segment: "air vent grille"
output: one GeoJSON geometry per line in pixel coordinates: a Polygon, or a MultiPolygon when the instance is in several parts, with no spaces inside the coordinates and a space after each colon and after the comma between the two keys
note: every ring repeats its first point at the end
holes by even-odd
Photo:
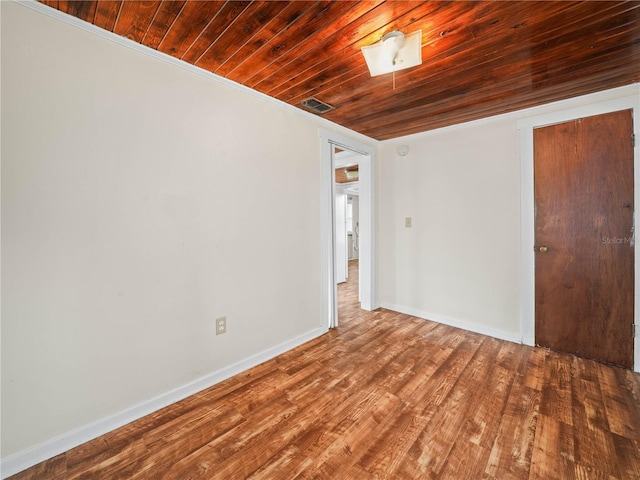
{"type": "Polygon", "coordinates": [[[314,112],[315,113],[322,114],[335,109],[335,107],[320,101],[312,97],[311,97],[302,101],[300,105],[314,112]]]}

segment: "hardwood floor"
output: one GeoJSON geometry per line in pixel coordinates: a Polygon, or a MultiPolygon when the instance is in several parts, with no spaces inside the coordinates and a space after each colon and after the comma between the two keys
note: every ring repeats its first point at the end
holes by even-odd
{"type": "Polygon", "coordinates": [[[366,312],[357,308],[357,283],[340,285],[340,326],[319,338],[200,393],[12,477],[16,479],[333,479],[609,479],[640,479],[640,375],[621,369],[538,348],[526,347],[386,310],[366,312]]]}

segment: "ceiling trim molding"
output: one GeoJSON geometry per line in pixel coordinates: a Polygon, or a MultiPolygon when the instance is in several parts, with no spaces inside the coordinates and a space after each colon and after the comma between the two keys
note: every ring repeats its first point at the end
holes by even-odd
{"type": "Polygon", "coordinates": [[[230,87],[277,106],[288,110],[307,119],[312,119],[327,128],[336,129],[346,132],[366,142],[380,143],[380,141],[372,138],[316,115],[238,83],[176,58],[101,28],[43,4],[35,0],[9,0],[13,3],[18,4],[72,26],[122,46],[146,55],[223,85],[230,87]]]}

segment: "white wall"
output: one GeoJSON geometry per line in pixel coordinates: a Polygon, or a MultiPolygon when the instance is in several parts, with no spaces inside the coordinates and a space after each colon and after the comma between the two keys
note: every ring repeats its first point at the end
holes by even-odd
{"type": "Polygon", "coordinates": [[[2,3],[2,457],[14,456],[140,404],[297,338],[321,332],[320,188],[320,127],[327,123],[217,81],[68,24],[15,3],[2,3]],[[214,319],[224,314],[228,318],[227,334],[215,336],[214,319]]]}
{"type": "Polygon", "coordinates": [[[638,95],[638,86],[630,86],[495,117],[383,142],[380,149],[377,175],[378,183],[378,297],[380,305],[400,311],[513,341],[522,340],[522,299],[528,302],[528,292],[522,290],[520,140],[517,128],[518,120],[552,112],[568,111],[574,108],[638,95]],[[407,145],[410,151],[405,158],[396,154],[398,145],[407,145]],[[412,217],[412,228],[405,228],[405,217],[412,217]]]}
{"type": "Polygon", "coordinates": [[[383,143],[380,150],[378,199],[379,255],[378,297],[382,305],[440,321],[476,324],[510,335],[517,335],[519,331],[518,265],[519,259],[519,179],[518,136],[514,121],[498,120],[486,121],[483,126],[444,130],[383,143]],[[409,153],[404,157],[396,154],[397,145],[409,145],[409,153]],[[405,228],[405,217],[412,217],[412,228],[405,228]]]}

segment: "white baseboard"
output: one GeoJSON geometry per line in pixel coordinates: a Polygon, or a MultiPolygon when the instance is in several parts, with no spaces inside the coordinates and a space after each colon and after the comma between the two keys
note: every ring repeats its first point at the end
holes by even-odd
{"type": "Polygon", "coordinates": [[[379,306],[386,309],[395,311],[413,316],[473,332],[516,343],[521,344],[522,340],[520,335],[494,328],[441,315],[427,312],[399,305],[381,302],[379,306]]]}
{"type": "Polygon", "coordinates": [[[28,468],[105,434],[212,386],[239,373],[264,362],[305,343],[325,333],[328,329],[320,327],[219,370],[118,413],[50,439],[35,446],[4,458],[0,462],[0,477],[4,479],[28,468]]]}

